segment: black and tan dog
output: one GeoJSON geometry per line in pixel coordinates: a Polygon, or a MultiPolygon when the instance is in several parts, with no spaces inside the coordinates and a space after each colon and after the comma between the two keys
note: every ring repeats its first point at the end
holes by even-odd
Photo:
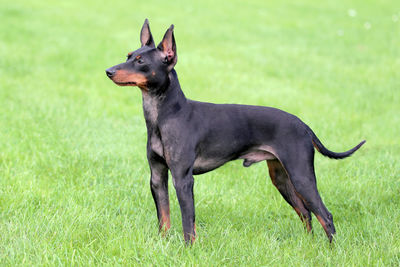
{"type": "Polygon", "coordinates": [[[181,210],[185,242],[192,242],[196,235],[193,190],[194,180],[192,176],[214,170],[230,160],[243,159],[245,168],[256,162],[266,161],[272,181],[284,198],[295,210],[305,224],[307,230],[311,231],[311,212],[313,212],[323,227],[330,241],[335,231],[332,216],[323,203],[317,190],[314,168],[314,148],[327,157],[338,159],[348,157],[363,145],[365,140],[347,152],[336,153],[326,149],[310,128],[297,117],[281,110],[269,107],[228,104],[216,104],[194,101],[187,99],[181,89],[174,67],[177,62],[177,53],[173,30],[173,25],[167,30],[161,43],[156,47],[146,18],[140,34],[141,48],[128,54],[127,61],[106,70],[107,77],[120,86],[138,86],[142,93],[144,115],[148,133],[147,156],[151,172],[151,190],[157,210],[160,230],[170,228],[170,214],[168,188],[168,169],[171,172],[181,210]]]}

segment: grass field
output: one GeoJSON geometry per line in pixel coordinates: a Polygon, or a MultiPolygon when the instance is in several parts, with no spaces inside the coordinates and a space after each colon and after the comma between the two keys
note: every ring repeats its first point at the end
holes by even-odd
{"type": "Polygon", "coordinates": [[[193,4],[183,1],[82,1],[17,1],[0,2],[0,266],[58,265],[79,266],[94,265],[173,266],[400,266],[400,74],[400,6],[397,1],[270,1],[199,1],[193,4]],[[351,158],[340,161],[330,160],[318,154],[315,161],[319,192],[334,217],[337,233],[334,245],[330,247],[320,224],[313,218],[314,236],[306,234],[298,217],[270,182],[266,164],[262,163],[244,169],[239,161],[232,162],[211,173],[195,177],[195,193],[198,240],[191,249],[184,246],[179,209],[174,190],[170,183],[172,229],[166,238],[158,236],[156,213],[149,185],[149,171],[145,153],[146,130],[142,112],[140,91],[136,88],[117,87],[105,76],[104,69],[124,60],[126,53],[139,47],[139,30],[147,16],[157,43],[170,24],[174,22],[178,53],[177,70],[183,90],[188,98],[219,103],[242,103],[277,107],[297,115],[311,127],[327,147],[335,151],[344,151],[366,138],[367,144],[351,158]]]}

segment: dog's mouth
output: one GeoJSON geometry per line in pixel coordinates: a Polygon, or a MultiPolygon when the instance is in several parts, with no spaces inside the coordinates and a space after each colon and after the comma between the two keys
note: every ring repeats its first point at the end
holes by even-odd
{"type": "Polygon", "coordinates": [[[147,78],[142,74],[129,71],[125,70],[119,70],[114,73],[115,74],[109,75],[107,74],[112,81],[119,86],[145,86],[147,83],[147,78]]]}
{"type": "Polygon", "coordinates": [[[137,86],[137,83],[135,82],[118,82],[114,81],[117,85],[122,86],[137,86]]]}

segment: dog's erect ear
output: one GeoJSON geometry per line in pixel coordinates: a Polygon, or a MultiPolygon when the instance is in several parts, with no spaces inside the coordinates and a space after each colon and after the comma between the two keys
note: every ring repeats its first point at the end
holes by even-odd
{"type": "Polygon", "coordinates": [[[145,19],[145,21],[142,27],[140,36],[141,42],[141,46],[148,46],[154,48],[155,46],[155,44],[151,33],[150,30],[148,19],[145,19]]]}
{"type": "Polygon", "coordinates": [[[173,33],[174,25],[171,25],[164,35],[163,39],[160,43],[157,48],[162,51],[165,55],[165,62],[168,66],[168,70],[172,70],[172,69],[175,65],[177,61],[176,45],[174,35],[173,33]]]}

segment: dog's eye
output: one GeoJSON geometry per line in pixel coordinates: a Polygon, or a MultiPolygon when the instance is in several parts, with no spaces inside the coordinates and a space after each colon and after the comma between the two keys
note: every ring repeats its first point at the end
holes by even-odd
{"type": "Polygon", "coordinates": [[[137,62],[139,64],[143,64],[144,62],[142,59],[138,59],[137,62]]]}

